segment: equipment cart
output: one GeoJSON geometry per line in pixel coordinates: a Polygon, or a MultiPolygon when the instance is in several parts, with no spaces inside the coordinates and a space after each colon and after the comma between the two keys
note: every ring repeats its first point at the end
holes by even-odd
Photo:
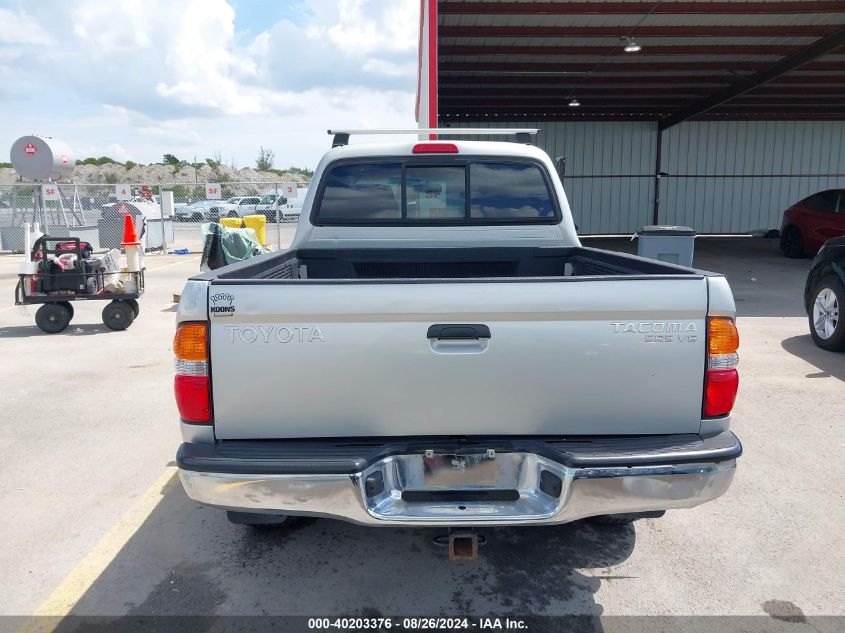
{"type": "Polygon", "coordinates": [[[104,261],[90,256],[90,251],[78,238],[66,237],[57,238],[42,236],[35,242],[31,255],[33,273],[20,273],[15,292],[15,305],[41,304],[36,313],[35,320],[38,327],[46,333],[58,333],[67,328],[74,314],[72,302],[87,300],[109,301],[102,311],[102,322],[112,330],[124,330],[130,326],[139,313],[138,299],[144,294],[144,270],[132,272],[110,270],[104,266],[104,261]]]}

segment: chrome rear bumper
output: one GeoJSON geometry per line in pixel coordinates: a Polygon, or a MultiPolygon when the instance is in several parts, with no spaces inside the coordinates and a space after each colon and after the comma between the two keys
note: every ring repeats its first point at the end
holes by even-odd
{"type": "Polygon", "coordinates": [[[719,497],[728,489],[735,471],[736,459],[707,462],[588,467],[566,465],[531,452],[497,453],[491,450],[468,455],[424,453],[391,455],[375,460],[358,472],[330,474],[322,473],[278,474],[219,472],[186,469],[180,460],[180,476],[187,494],[196,501],[228,510],[328,517],[368,525],[454,526],[560,524],[595,515],[631,513],[693,507],[719,497]]]}

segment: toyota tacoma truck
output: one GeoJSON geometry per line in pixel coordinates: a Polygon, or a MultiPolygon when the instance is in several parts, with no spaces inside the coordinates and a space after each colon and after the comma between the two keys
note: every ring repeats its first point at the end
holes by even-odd
{"type": "Polygon", "coordinates": [[[559,178],[548,155],[517,136],[517,142],[433,141],[350,144],[344,131],[318,165],[291,248],[198,275],[187,281],[177,311],[175,392],[183,439],[177,458],[182,485],[193,500],[228,511],[231,521],[250,524],[278,523],[302,515],[334,518],[372,526],[439,526],[469,529],[479,526],[562,524],[588,517],[617,523],[713,501],[729,488],[742,448],[729,426],[738,383],[735,303],[724,275],[582,246],[559,178]]]}

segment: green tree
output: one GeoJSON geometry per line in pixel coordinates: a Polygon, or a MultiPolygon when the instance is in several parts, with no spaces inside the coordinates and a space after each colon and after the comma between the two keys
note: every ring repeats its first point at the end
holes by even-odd
{"type": "Polygon", "coordinates": [[[167,165],[180,166],[181,162],[178,158],[171,154],[163,154],[163,164],[167,165]]]}
{"type": "Polygon", "coordinates": [[[173,193],[175,203],[176,202],[184,202],[188,199],[189,195],[189,190],[187,186],[179,185],[174,185],[171,189],[173,193]]]}
{"type": "Polygon", "coordinates": [[[138,165],[134,161],[128,160],[124,163],[125,168],[128,170],[132,169],[134,167],[138,165]]]}
{"type": "Polygon", "coordinates": [[[256,160],[256,166],[259,171],[267,171],[273,168],[274,158],[274,153],[272,149],[266,149],[262,146],[260,148],[258,156],[256,160]]]}
{"type": "Polygon", "coordinates": [[[290,166],[287,171],[292,174],[298,174],[303,175],[307,177],[312,177],[314,172],[310,169],[306,167],[302,168],[290,166]]]}
{"type": "Polygon", "coordinates": [[[93,157],[88,157],[84,159],[77,161],[77,164],[88,165],[95,165],[99,166],[107,164],[120,164],[112,158],[106,156],[102,156],[97,158],[93,157]]]}
{"type": "Polygon", "coordinates": [[[119,182],[119,178],[117,174],[113,172],[105,173],[104,179],[106,184],[116,184],[119,182]]]}

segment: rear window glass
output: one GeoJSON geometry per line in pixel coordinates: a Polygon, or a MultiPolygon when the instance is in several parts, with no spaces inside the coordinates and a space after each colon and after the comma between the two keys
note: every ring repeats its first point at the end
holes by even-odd
{"type": "Polygon", "coordinates": [[[510,218],[540,218],[553,216],[553,209],[546,184],[539,169],[535,165],[504,163],[477,163],[470,165],[471,217],[495,219],[510,218]]]}
{"type": "Polygon", "coordinates": [[[433,166],[408,166],[406,175],[407,207],[407,219],[465,218],[466,213],[466,179],[464,166],[451,166],[447,167],[433,166]]]}
{"type": "Polygon", "coordinates": [[[429,164],[371,163],[340,164],[332,168],[325,179],[316,216],[317,223],[341,224],[345,223],[382,224],[457,222],[471,224],[487,224],[499,222],[555,222],[556,214],[546,181],[539,166],[531,163],[486,161],[482,162],[458,162],[446,165],[429,164]]]}
{"type": "Polygon", "coordinates": [[[398,220],[402,219],[401,200],[401,185],[402,177],[401,164],[366,164],[340,165],[333,168],[329,175],[320,206],[319,213],[320,219],[337,220],[398,220]]]}

